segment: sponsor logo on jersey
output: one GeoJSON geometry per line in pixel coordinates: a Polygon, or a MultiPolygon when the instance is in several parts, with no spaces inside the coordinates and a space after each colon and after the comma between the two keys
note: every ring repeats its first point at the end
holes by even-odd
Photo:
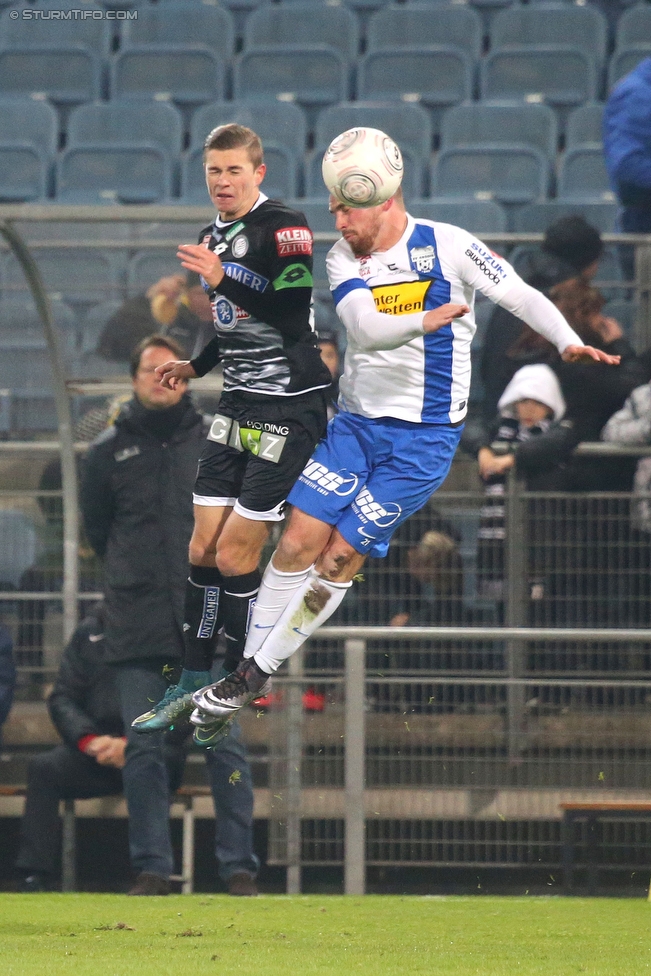
{"type": "Polygon", "coordinates": [[[393,285],[376,286],[371,288],[377,310],[383,313],[393,315],[403,315],[425,311],[425,300],[427,292],[431,284],[431,279],[426,281],[404,282],[393,285]]]}
{"type": "Polygon", "coordinates": [[[231,262],[224,262],[223,267],[226,274],[231,278],[235,280],[257,292],[263,292],[269,284],[269,280],[239,264],[231,262]]]}
{"type": "Polygon", "coordinates": [[[289,227],[277,230],[275,233],[277,252],[280,257],[302,254],[312,255],[312,235],[310,230],[306,227],[289,227]]]}
{"type": "Polygon", "coordinates": [[[213,635],[217,619],[217,615],[219,603],[219,587],[207,586],[204,592],[204,602],[202,615],[197,635],[201,639],[210,639],[213,635]]]}
{"type": "Polygon", "coordinates": [[[212,236],[211,234],[206,234],[202,239],[202,240],[201,244],[205,247],[209,247],[208,246],[211,240],[212,236]]]}
{"type": "Polygon", "coordinates": [[[243,426],[250,430],[261,431],[286,436],[289,434],[290,430],[288,426],[283,424],[276,424],[268,422],[245,420],[243,422],[243,426]]]}
{"type": "Polygon", "coordinates": [[[355,499],[354,506],[364,518],[374,523],[380,528],[385,528],[389,527],[395,523],[402,513],[402,509],[399,504],[391,502],[387,502],[383,504],[377,503],[368,489],[364,487],[355,499]]]}
{"type": "Polygon", "coordinates": [[[248,238],[244,235],[240,235],[235,237],[231,245],[231,251],[234,257],[239,258],[243,257],[249,251],[249,243],[248,238]]]}
{"type": "Polygon", "coordinates": [[[141,451],[139,446],[135,445],[134,446],[128,447],[114,454],[115,461],[119,463],[132,457],[139,455],[141,451]]]}
{"type": "Polygon", "coordinates": [[[313,487],[322,494],[326,495],[332,492],[341,497],[345,497],[353,493],[357,488],[359,480],[357,475],[344,469],[340,469],[336,472],[329,471],[326,467],[311,459],[304,469],[299,479],[313,487]]]}
{"type": "Polygon", "coordinates": [[[362,279],[365,279],[371,276],[372,270],[369,256],[365,256],[359,259],[358,258],[359,270],[359,274],[362,279]]]}
{"type": "Polygon", "coordinates": [[[312,287],[313,283],[312,275],[306,266],[302,264],[297,263],[288,266],[277,279],[274,280],[273,285],[274,290],[277,291],[289,288],[302,287],[312,287]]]}
{"type": "Polygon", "coordinates": [[[239,221],[226,231],[223,236],[226,241],[229,241],[245,227],[244,222],[239,221]]]}
{"type": "Polygon", "coordinates": [[[236,306],[224,297],[218,297],[212,303],[214,319],[217,328],[228,331],[236,327],[238,318],[236,306]]]}
{"type": "Polygon", "coordinates": [[[436,257],[435,248],[431,245],[414,247],[409,251],[411,262],[415,268],[420,273],[427,273],[433,270],[436,257]]]}
{"type": "Polygon", "coordinates": [[[497,283],[506,276],[506,271],[501,263],[501,259],[498,255],[483,248],[475,242],[471,242],[471,246],[465,252],[473,261],[489,278],[497,283]],[[491,274],[497,276],[491,278],[491,274]]]}

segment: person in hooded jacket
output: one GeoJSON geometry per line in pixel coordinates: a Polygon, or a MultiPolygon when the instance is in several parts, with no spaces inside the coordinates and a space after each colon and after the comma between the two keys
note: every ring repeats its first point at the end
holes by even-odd
{"type": "MultiPolygon", "coordinates": [[[[127,735],[123,784],[129,812],[129,839],[132,864],[138,876],[130,894],[167,894],[173,865],[169,823],[169,780],[163,752],[163,733],[140,737],[130,726],[145,702],[162,698],[182,655],[185,586],[187,577],[187,548],[193,528],[192,488],[208,425],[194,407],[184,380],[174,389],[160,385],[155,368],[182,353],[178,344],[167,336],[154,335],[144,339],[134,350],[131,362],[134,395],[121,409],[113,424],[91,444],[84,461],[80,501],[86,535],[91,546],[104,561],[105,589],[105,662],[113,667],[122,718],[127,735]]],[[[259,863],[252,849],[252,780],[238,728],[206,757],[215,797],[226,806],[218,819],[216,847],[221,876],[232,894],[256,894],[254,880],[259,863]]]]}

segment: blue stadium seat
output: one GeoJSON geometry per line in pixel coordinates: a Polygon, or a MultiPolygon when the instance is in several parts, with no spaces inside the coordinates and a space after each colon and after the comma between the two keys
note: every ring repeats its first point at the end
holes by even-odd
{"type": "Polygon", "coordinates": [[[330,106],[320,113],[316,124],[315,143],[320,146],[327,146],[339,133],[356,126],[374,127],[388,133],[403,150],[410,150],[413,156],[420,158],[423,163],[427,162],[432,146],[432,127],[429,113],[419,104],[394,102],[363,102],[359,101],[330,106]]]}
{"type": "Polygon", "coordinates": [[[431,2],[417,2],[387,7],[373,15],[369,22],[367,34],[367,51],[386,48],[389,38],[393,48],[433,45],[459,48],[465,51],[471,59],[477,60],[481,53],[483,34],[481,18],[477,12],[468,7],[445,5],[437,5],[434,12],[431,2]]]}
{"type": "MultiPolygon", "coordinates": [[[[303,213],[307,220],[308,225],[314,234],[322,232],[335,233],[335,220],[328,210],[327,200],[320,198],[306,198],[291,201],[287,201],[289,205],[303,213]]],[[[328,289],[328,282],[325,261],[327,253],[333,245],[333,241],[325,242],[315,241],[313,253],[313,276],[315,289],[328,289]]]]}
{"type": "Polygon", "coordinates": [[[631,45],[616,50],[613,54],[610,61],[608,72],[608,83],[610,89],[622,78],[631,72],[640,62],[646,58],[651,57],[651,43],[631,45]]]}
{"type": "Polygon", "coordinates": [[[153,146],[103,145],[86,145],[71,148],[63,152],[57,162],[57,201],[80,204],[153,203],[167,202],[171,194],[170,160],[162,149],[153,146]]]}
{"type": "Polygon", "coordinates": [[[481,95],[483,99],[509,99],[544,102],[555,107],[576,106],[595,99],[597,94],[597,69],[594,59],[579,47],[539,45],[535,47],[514,47],[491,51],[481,63],[481,95]]]}
{"type": "Polygon", "coordinates": [[[202,106],[193,113],[190,129],[190,149],[202,147],[208,133],[217,126],[232,122],[247,126],[257,132],[265,145],[267,141],[281,143],[298,156],[305,151],[307,136],[307,124],[304,112],[299,106],[291,102],[271,101],[260,102],[254,100],[246,101],[217,102],[202,106]]]}
{"type": "MultiPolygon", "coordinates": [[[[161,250],[148,249],[136,252],[130,260],[127,267],[127,292],[130,297],[143,293],[154,283],[163,277],[184,272],[172,249],[166,248],[161,250]]],[[[197,237],[196,232],[192,241],[196,241],[197,237]]]]}
{"type": "MultiPolygon", "coordinates": [[[[5,297],[0,300],[0,346],[4,344],[29,348],[40,348],[46,344],[43,324],[31,297],[5,297]]],[[[62,351],[66,354],[72,353],[77,346],[78,334],[78,318],[70,306],[52,297],[50,303],[53,319],[62,347],[62,351]]]]}
{"type": "MultiPolygon", "coordinates": [[[[423,184],[426,173],[425,168],[426,160],[415,154],[409,146],[401,146],[403,158],[404,172],[402,183],[403,191],[407,197],[420,196],[423,191],[423,184]]],[[[329,143],[325,143],[317,146],[311,155],[306,167],[306,184],[305,188],[306,196],[316,198],[323,197],[327,202],[328,192],[322,179],[322,160],[329,143]]]]}
{"type": "Polygon", "coordinates": [[[5,584],[10,584],[18,590],[23,573],[35,564],[42,548],[34,522],[30,515],[23,511],[3,508],[0,512],[0,580],[5,584]]]}
{"type": "MultiPolygon", "coordinates": [[[[37,8],[40,15],[37,19],[34,5],[27,3],[16,4],[14,10],[20,15],[13,19],[7,9],[0,16],[0,47],[43,47],[58,48],[74,46],[105,56],[110,52],[115,22],[103,16],[79,18],[70,13],[70,19],[62,19],[58,13],[81,9],[76,0],[41,0],[37,8]],[[55,11],[54,19],[46,14],[55,11]]],[[[103,15],[102,6],[84,1],[83,10],[103,15]]]]}
{"type": "Polygon", "coordinates": [[[170,2],[151,6],[143,3],[139,6],[137,19],[122,21],[122,48],[134,45],[162,44],[187,45],[205,45],[223,60],[232,57],[235,47],[235,25],[232,13],[219,7],[196,2],[190,9],[187,3],[170,2]]]}
{"type": "Polygon", "coordinates": [[[174,45],[151,45],[131,46],[117,54],[111,65],[110,89],[112,98],[127,98],[142,97],[171,100],[183,105],[197,105],[205,102],[219,100],[224,97],[225,63],[205,46],[194,46],[178,47],[174,45]]]}
{"type": "Polygon", "coordinates": [[[441,146],[445,148],[453,146],[470,145],[487,142],[506,142],[534,146],[546,154],[551,163],[555,158],[558,138],[556,117],[552,109],[542,104],[527,105],[510,103],[481,103],[463,103],[450,109],[444,115],[441,122],[441,146]]]}
{"type": "Polygon", "coordinates": [[[4,96],[14,95],[46,97],[56,104],[76,104],[100,98],[101,91],[101,63],[97,53],[78,47],[16,47],[0,49],[0,90],[4,96]]]}
{"type": "MultiPolygon", "coordinates": [[[[118,263],[110,254],[95,248],[75,246],[63,248],[33,248],[32,252],[38,266],[46,288],[51,297],[56,295],[72,306],[94,304],[109,299],[118,297],[118,263]]],[[[12,253],[4,261],[4,279],[5,293],[24,298],[28,289],[21,267],[12,253]]]]}
{"type": "MultiPolygon", "coordinates": [[[[80,327],[81,339],[81,354],[89,353],[94,354],[100,337],[108,320],[121,308],[123,303],[119,299],[101,303],[90,308],[83,317],[80,327]]],[[[149,281],[147,287],[153,282],[149,281]]]]}
{"type": "Polygon", "coordinates": [[[409,212],[415,216],[458,226],[478,235],[488,233],[500,233],[507,231],[507,216],[502,206],[493,200],[479,200],[464,198],[442,198],[441,197],[408,201],[409,212]]]}
{"type": "Polygon", "coordinates": [[[644,44],[651,45],[651,6],[647,3],[637,3],[632,8],[623,12],[618,19],[616,30],[616,50],[633,45],[644,44]]]}
{"type": "Polygon", "coordinates": [[[615,195],[611,189],[603,155],[602,143],[586,144],[567,150],[561,161],[558,182],[558,194],[563,197],[577,199],[615,201],[615,195]]]}
{"type": "Polygon", "coordinates": [[[484,144],[478,147],[455,147],[442,149],[433,167],[431,176],[432,194],[445,197],[472,196],[481,199],[494,199],[501,203],[510,204],[528,203],[546,196],[548,181],[548,162],[546,156],[536,148],[505,144],[484,144]]]}
{"type": "Polygon", "coordinates": [[[29,142],[10,142],[0,141],[0,202],[26,202],[42,200],[46,197],[50,161],[42,152],[29,142]]]}
{"type": "Polygon", "coordinates": [[[252,49],[245,51],[236,59],[234,75],[234,98],[239,99],[276,99],[312,106],[332,104],[344,100],[347,96],[347,66],[340,53],[332,48],[317,45],[298,47],[282,46],[252,49]]]}
{"type": "Polygon", "coordinates": [[[471,98],[472,94],[473,63],[466,53],[458,49],[430,46],[398,49],[388,48],[369,52],[360,61],[358,69],[358,96],[363,99],[401,99],[407,102],[420,102],[427,106],[441,109],[471,98]]]}
{"type": "MultiPolygon", "coordinates": [[[[291,149],[283,145],[275,144],[270,141],[264,141],[264,158],[267,169],[262,188],[267,196],[273,199],[285,199],[296,195],[298,187],[298,161],[291,149]]],[[[181,200],[185,205],[206,205],[208,198],[203,167],[203,148],[197,147],[187,153],[182,163],[181,186],[181,200]]]]}
{"type": "Polygon", "coordinates": [[[95,145],[132,145],[141,144],[157,146],[173,158],[181,152],[183,135],[183,121],[179,112],[172,105],[162,102],[127,101],[121,101],[89,103],[75,108],[69,115],[67,126],[67,148],[95,145]]]}
{"type": "Polygon", "coordinates": [[[357,55],[359,47],[359,28],[357,17],[343,6],[328,6],[312,2],[260,6],[250,15],[245,25],[244,42],[245,50],[253,48],[268,48],[290,44],[302,46],[316,44],[333,48],[338,51],[346,62],[352,61],[357,55]]]}
{"type": "Polygon", "coordinates": [[[544,232],[550,224],[563,217],[580,214],[593,226],[603,233],[613,232],[618,208],[616,204],[611,202],[596,202],[568,201],[560,199],[538,202],[527,205],[521,208],[514,214],[513,223],[513,231],[518,232],[544,232]]]}
{"type": "Polygon", "coordinates": [[[490,29],[491,50],[547,45],[573,46],[582,50],[602,66],[605,60],[608,30],[606,17],[593,7],[574,4],[550,3],[544,5],[512,6],[496,15],[490,29]]]}
{"type": "Polygon", "coordinates": [[[566,148],[573,148],[585,143],[598,143],[602,141],[603,104],[595,103],[589,103],[573,110],[568,117],[566,129],[566,148]]]}
{"type": "Polygon", "coordinates": [[[21,97],[9,98],[0,97],[0,138],[4,141],[16,141],[30,144],[49,156],[53,156],[57,149],[58,137],[58,118],[56,110],[47,101],[21,97]]]}

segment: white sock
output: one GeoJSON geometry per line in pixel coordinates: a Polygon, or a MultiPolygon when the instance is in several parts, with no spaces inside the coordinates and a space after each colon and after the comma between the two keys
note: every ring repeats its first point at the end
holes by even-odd
{"type": "Polygon", "coordinates": [[[296,591],[307,578],[312,567],[299,572],[282,572],[275,569],[271,559],[265,571],[259,588],[250,623],[244,653],[244,659],[253,657],[263,644],[296,591]]]}
{"type": "Polygon", "coordinates": [[[311,570],[307,578],[295,592],[280,618],[261,648],[255,655],[255,662],[263,671],[270,674],[276,671],[285,659],[290,657],[316,629],[331,616],[341,603],[352,582],[342,583],[331,582],[320,577],[315,571],[311,570]]]}

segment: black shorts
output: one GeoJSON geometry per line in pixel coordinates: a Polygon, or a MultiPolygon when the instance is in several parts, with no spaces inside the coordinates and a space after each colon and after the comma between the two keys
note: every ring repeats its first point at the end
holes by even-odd
{"type": "Polygon", "coordinates": [[[329,391],[325,389],[285,398],[256,398],[236,392],[223,395],[209,432],[207,443],[200,458],[194,493],[194,503],[205,506],[232,507],[245,517],[262,521],[280,521],[286,496],[309,459],[316,444],[325,435],[329,391]]]}

